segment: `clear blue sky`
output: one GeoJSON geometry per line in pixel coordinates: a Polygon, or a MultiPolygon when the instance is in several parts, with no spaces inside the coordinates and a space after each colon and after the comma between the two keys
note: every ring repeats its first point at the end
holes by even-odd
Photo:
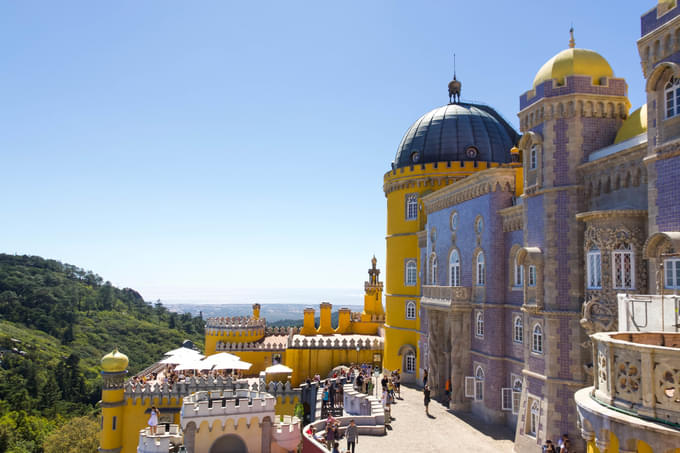
{"type": "Polygon", "coordinates": [[[577,47],[596,49],[629,84],[629,97],[635,109],[645,100],[637,47],[640,15],[656,2],[555,1],[495,1],[197,2],[161,1],[0,2],[0,192],[1,196],[0,251],[54,258],[95,271],[115,284],[135,288],[148,300],[184,298],[204,291],[218,298],[236,288],[356,288],[359,295],[373,252],[384,269],[385,202],[381,182],[405,130],[422,114],[448,101],[447,84],[452,75],[452,53],[456,52],[464,99],[489,103],[517,127],[518,96],[530,88],[534,75],[544,62],[568,45],[568,27],[574,23],[577,47]]]}

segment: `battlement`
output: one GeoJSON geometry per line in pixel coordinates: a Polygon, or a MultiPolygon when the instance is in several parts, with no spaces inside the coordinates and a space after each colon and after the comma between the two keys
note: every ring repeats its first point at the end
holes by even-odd
{"type": "Polygon", "coordinates": [[[178,445],[182,443],[182,436],[178,425],[172,424],[169,426],[170,430],[166,432],[162,430],[163,426],[159,426],[159,431],[157,435],[152,435],[149,428],[147,428],[140,430],[139,441],[137,451],[139,453],[167,453],[171,448],[171,444],[178,445]]]}
{"type": "Polygon", "coordinates": [[[152,401],[156,397],[160,404],[164,399],[169,403],[171,399],[179,399],[196,392],[201,391],[219,391],[227,389],[248,389],[248,384],[246,380],[237,380],[227,377],[218,376],[215,378],[207,376],[200,377],[190,377],[171,386],[167,384],[135,384],[132,380],[128,380],[124,386],[124,396],[127,401],[129,399],[136,403],[137,399],[141,399],[143,404],[146,399],[152,401]]]}
{"type": "Polygon", "coordinates": [[[281,447],[288,451],[295,451],[300,442],[300,420],[296,417],[287,415],[281,418],[283,419],[274,425],[272,435],[274,441],[281,447]]]}
{"type": "Polygon", "coordinates": [[[252,392],[246,389],[238,389],[234,391],[226,390],[222,392],[206,391],[198,392],[188,396],[184,397],[184,405],[182,411],[183,424],[184,420],[196,417],[217,417],[252,414],[266,412],[274,412],[276,401],[274,397],[266,393],[260,392],[252,392]]]}
{"type": "Polygon", "coordinates": [[[292,337],[289,343],[289,348],[316,349],[368,349],[377,350],[383,348],[383,338],[378,336],[358,335],[337,335],[325,336],[318,335],[316,336],[310,336],[296,335],[292,337]]]}
{"type": "Polygon", "coordinates": [[[227,342],[219,341],[216,345],[216,352],[235,351],[278,351],[285,350],[288,346],[286,342],[275,343],[271,342],[246,342],[242,343],[234,342],[227,342]]]}
{"type": "Polygon", "coordinates": [[[265,329],[265,333],[267,336],[272,335],[281,335],[296,334],[300,332],[300,327],[294,326],[288,327],[268,327],[265,329]]]}
{"type": "Polygon", "coordinates": [[[221,330],[228,329],[247,329],[262,328],[266,327],[266,319],[257,319],[253,317],[248,317],[240,316],[238,317],[213,317],[206,320],[205,326],[206,330],[211,329],[221,330]]]}
{"type": "Polygon", "coordinates": [[[351,321],[354,323],[362,322],[383,323],[385,322],[385,314],[372,314],[368,315],[368,314],[364,315],[360,312],[351,312],[351,321]]]}

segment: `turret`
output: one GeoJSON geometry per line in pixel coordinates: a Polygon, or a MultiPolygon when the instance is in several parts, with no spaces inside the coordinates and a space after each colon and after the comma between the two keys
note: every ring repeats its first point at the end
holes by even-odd
{"type": "Polygon", "coordinates": [[[303,327],[299,334],[304,335],[316,335],[317,331],[315,325],[315,318],[314,320],[315,310],[310,307],[306,307],[304,310],[303,327]]]}
{"type": "Polygon", "coordinates": [[[371,261],[372,267],[368,269],[369,279],[365,283],[364,314],[373,315],[383,315],[384,313],[382,302],[383,283],[379,281],[379,277],[380,271],[377,267],[377,260],[374,255],[371,261]]]}
{"type": "Polygon", "coordinates": [[[112,352],[104,356],[101,360],[101,365],[102,369],[101,373],[103,381],[102,388],[102,428],[100,442],[100,451],[120,451],[123,445],[123,425],[124,393],[124,381],[127,374],[128,359],[126,355],[121,353],[117,349],[112,352]]]}
{"type": "Polygon", "coordinates": [[[258,320],[260,317],[260,308],[261,308],[260,304],[256,303],[252,305],[253,313],[253,319],[258,320]]]}
{"type": "Polygon", "coordinates": [[[320,305],[320,323],[318,331],[319,334],[326,335],[335,333],[332,325],[331,320],[332,304],[328,302],[322,302],[320,305]]]}
{"type": "Polygon", "coordinates": [[[341,334],[351,333],[351,309],[344,307],[339,309],[339,315],[338,326],[335,332],[341,334]]]}

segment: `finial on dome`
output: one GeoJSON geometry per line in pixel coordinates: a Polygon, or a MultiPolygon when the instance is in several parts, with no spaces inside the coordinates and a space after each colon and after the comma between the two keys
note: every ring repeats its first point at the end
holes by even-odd
{"type": "Polygon", "coordinates": [[[456,75],[456,63],[455,52],[454,54],[454,74],[453,79],[448,85],[449,96],[450,104],[454,103],[460,103],[460,95],[462,86],[461,82],[457,80],[456,75]]]}
{"type": "Polygon", "coordinates": [[[574,32],[573,24],[569,30],[570,34],[569,48],[573,48],[575,47],[574,32]]]}

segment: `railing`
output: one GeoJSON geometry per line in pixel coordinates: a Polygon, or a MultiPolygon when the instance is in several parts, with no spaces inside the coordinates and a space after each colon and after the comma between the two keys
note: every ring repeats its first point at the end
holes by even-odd
{"type": "Polygon", "coordinates": [[[655,331],[680,332],[680,296],[674,295],[638,295],[618,294],[618,323],[620,331],[633,331],[642,332],[655,331]]]}
{"type": "Polygon", "coordinates": [[[422,288],[422,293],[421,304],[429,308],[435,308],[446,309],[469,304],[471,300],[471,296],[472,292],[470,287],[460,286],[424,286],[422,288]]]}
{"type": "Polygon", "coordinates": [[[594,359],[594,387],[592,395],[598,402],[611,406],[635,416],[654,420],[680,427],[680,334],[659,332],[637,333],[625,332],[611,333],[605,332],[592,335],[594,359]]]}

